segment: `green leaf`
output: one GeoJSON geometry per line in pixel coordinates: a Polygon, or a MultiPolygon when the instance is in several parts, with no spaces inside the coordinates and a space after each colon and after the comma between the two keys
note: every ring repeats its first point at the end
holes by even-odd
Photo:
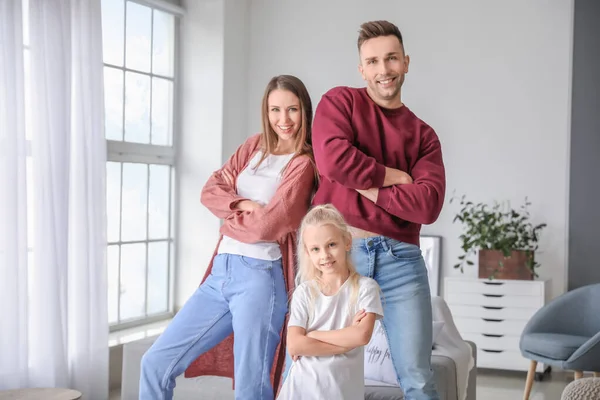
{"type": "MultiPolygon", "coordinates": [[[[460,210],[454,217],[453,222],[459,222],[463,227],[463,233],[459,235],[460,246],[464,253],[458,257],[459,263],[454,266],[461,269],[464,264],[473,265],[471,261],[466,261],[467,255],[475,254],[478,249],[500,250],[505,256],[509,256],[513,250],[525,250],[535,252],[539,246],[540,233],[548,225],[544,223],[534,224],[531,220],[531,215],[528,209],[531,204],[528,199],[515,210],[508,201],[494,201],[491,205],[482,202],[476,203],[467,199],[466,195],[458,196],[454,194],[453,199],[460,200],[459,206],[460,210]]],[[[531,268],[535,268],[534,260],[529,263],[531,268]]],[[[502,269],[502,263],[498,266],[502,269]]]]}

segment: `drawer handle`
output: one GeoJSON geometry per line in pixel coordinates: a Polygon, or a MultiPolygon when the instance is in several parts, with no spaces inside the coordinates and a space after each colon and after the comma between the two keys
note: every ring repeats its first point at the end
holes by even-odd
{"type": "Polygon", "coordinates": [[[504,282],[490,282],[484,281],[483,283],[486,285],[492,285],[499,286],[504,284],[504,282]]]}
{"type": "Polygon", "coordinates": [[[505,335],[493,334],[482,334],[482,336],[487,337],[500,338],[504,336],[505,335]]]}
{"type": "Polygon", "coordinates": [[[501,353],[505,350],[495,350],[485,349],[481,349],[482,351],[490,353],[501,353]]]}
{"type": "Polygon", "coordinates": [[[501,322],[504,320],[502,319],[495,319],[485,318],[481,318],[485,321],[490,322],[501,322]]]}
{"type": "Polygon", "coordinates": [[[499,298],[504,297],[504,295],[498,294],[483,294],[483,296],[488,297],[499,298]]]}
{"type": "Polygon", "coordinates": [[[482,306],[482,308],[492,310],[501,310],[505,307],[501,307],[487,306],[482,306]]]}

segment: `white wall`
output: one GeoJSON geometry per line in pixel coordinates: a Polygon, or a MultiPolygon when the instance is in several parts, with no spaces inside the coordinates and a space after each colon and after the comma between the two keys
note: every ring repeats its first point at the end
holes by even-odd
{"type": "MultiPolygon", "coordinates": [[[[448,200],[454,191],[476,201],[510,200],[517,207],[527,195],[533,203],[532,211],[535,222],[545,221],[549,225],[543,236],[539,257],[541,278],[552,278],[552,295],[556,296],[565,290],[568,180],[568,155],[570,124],[570,80],[573,0],[508,0],[504,2],[396,0],[369,2],[354,0],[305,0],[301,3],[270,0],[252,0],[250,4],[247,113],[250,132],[260,129],[260,115],[257,111],[264,87],[272,75],[287,73],[297,75],[308,87],[315,106],[323,93],[335,85],[363,86],[356,68],[357,62],[356,36],[360,24],[368,20],[387,19],[397,24],[403,33],[407,52],[411,57],[411,67],[404,86],[403,100],[412,110],[436,130],[442,142],[447,172],[448,200]]],[[[456,206],[446,204],[438,222],[423,228],[423,233],[443,236],[443,277],[460,273],[452,268],[459,254],[460,226],[452,223],[456,206]]],[[[476,277],[477,269],[471,268],[465,273],[476,277]]]]}
{"type": "Polygon", "coordinates": [[[179,104],[182,124],[179,128],[178,155],[178,178],[179,190],[176,210],[179,222],[176,233],[178,250],[177,270],[175,276],[175,304],[178,309],[199,285],[214,249],[218,237],[219,221],[206,209],[200,203],[200,194],[202,187],[212,172],[220,167],[222,160],[223,130],[224,30],[224,6],[222,1],[208,1],[184,0],[182,5],[186,10],[186,15],[181,22],[180,76],[182,83],[179,104]]]}
{"type": "Polygon", "coordinates": [[[259,131],[249,131],[247,124],[247,111],[256,114],[260,112],[260,103],[255,103],[247,109],[247,69],[249,53],[248,20],[249,0],[225,0],[224,51],[225,58],[224,66],[223,125],[223,161],[227,160],[239,146],[250,135],[259,131]]]}
{"type": "Polygon", "coordinates": [[[247,40],[248,0],[184,0],[182,5],[187,11],[181,23],[181,40],[180,65],[182,95],[179,103],[182,116],[182,124],[179,130],[181,139],[178,144],[179,200],[176,209],[180,221],[177,230],[178,258],[175,276],[175,308],[179,309],[199,285],[208,265],[218,239],[219,220],[200,204],[201,189],[212,172],[220,167],[250,133],[247,127],[246,101],[247,95],[247,63],[248,55],[247,40]]]}

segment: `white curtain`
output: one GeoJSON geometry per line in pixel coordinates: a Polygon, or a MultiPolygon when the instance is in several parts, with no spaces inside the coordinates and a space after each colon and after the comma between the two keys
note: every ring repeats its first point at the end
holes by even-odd
{"type": "Polygon", "coordinates": [[[106,145],[104,137],[103,77],[100,0],[29,0],[30,63],[28,79],[24,74],[21,1],[0,0],[0,156],[0,204],[2,208],[0,226],[0,389],[31,387],[68,387],[81,391],[86,399],[108,399],[108,325],[107,312],[105,192],[106,145]],[[29,80],[29,102],[25,105],[25,82],[29,80]],[[29,152],[31,169],[26,175],[26,160],[29,152]],[[27,202],[31,210],[28,221],[27,202]]]}

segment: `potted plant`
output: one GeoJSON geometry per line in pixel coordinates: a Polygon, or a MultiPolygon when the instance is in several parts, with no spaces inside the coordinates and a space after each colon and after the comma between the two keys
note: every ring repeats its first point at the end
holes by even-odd
{"type": "MultiPolygon", "coordinates": [[[[461,208],[452,222],[460,221],[465,227],[464,233],[459,236],[463,253],[459,258],[459,263],[453,266],[464,272],[464,265],[471,265],[475,264],[468,258],[478,253],[479,260],[479,278],[500,279],[514,279],[531,280],[538,276],[535,269],[540,266],[535,260],[535,252],[537,251],[540,232],[546,227],[545,223],[535,225],[531,222],[528,208],[531,204],[526,198],[524,204],[517,210],[511,208],[509,203],[494,203],[491,207],[487,204],[468,201],[462,196],[459,203],[461,208]]],[[[457,199],[453,197],[450,202],[457,199]]]]}

